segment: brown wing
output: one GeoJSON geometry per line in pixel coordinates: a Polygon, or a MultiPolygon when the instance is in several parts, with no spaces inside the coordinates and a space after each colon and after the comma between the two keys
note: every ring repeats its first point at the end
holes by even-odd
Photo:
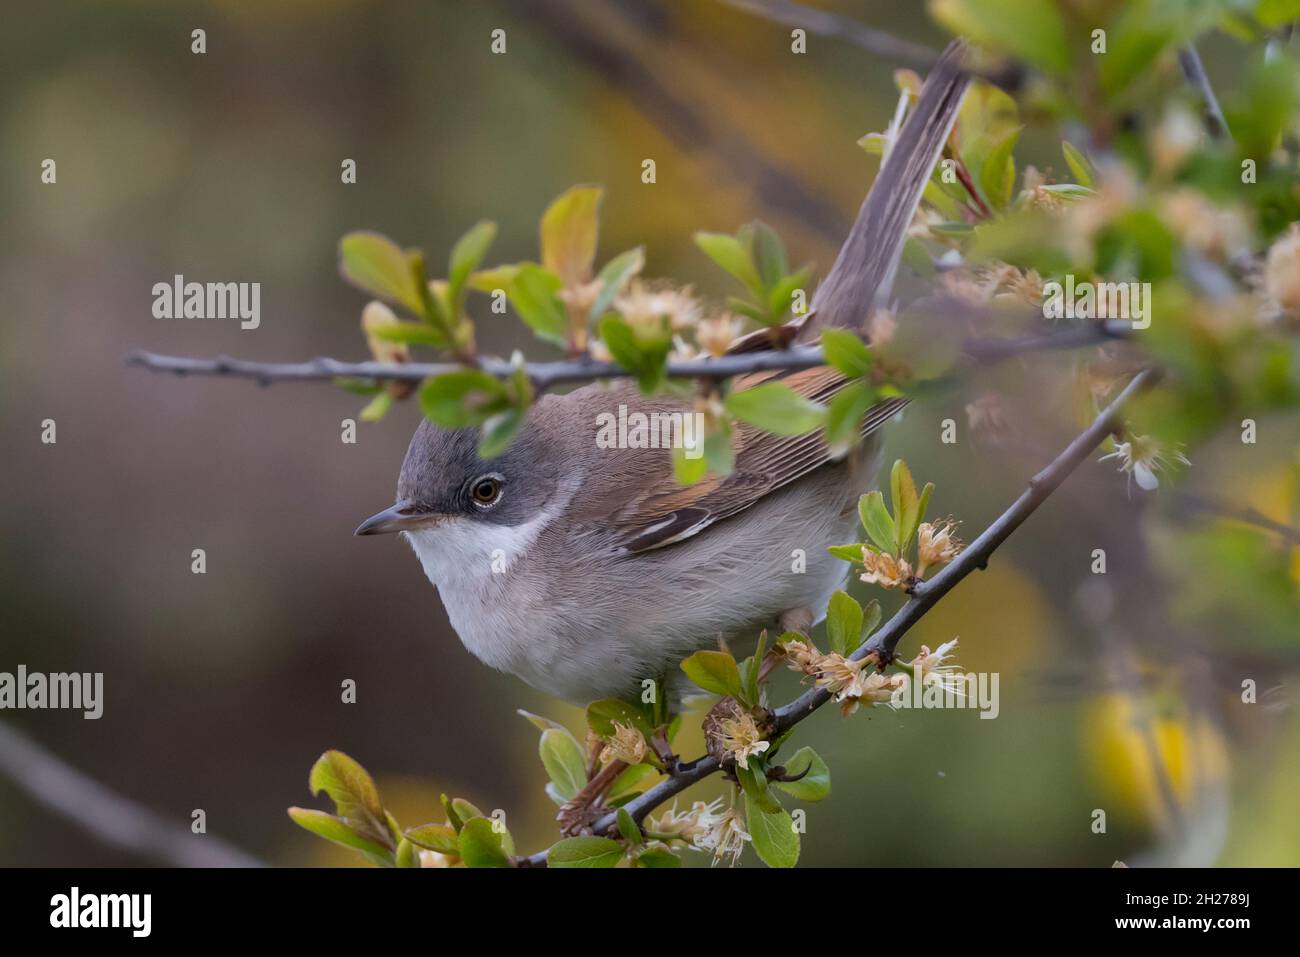
{"type": "MultiPolygon", "coordinates": [[[[729,476],[712,475],[693,485],[681,486],[671,473],[653,479],[649,488],[614,516],[615,523],[628,531],[622,545],[629,552],[640,552],[669,545],[691,537],[711,525],[747,509],[764,496],[835,460],[821,430],[798,436],[778,436],[741,423],[733,433],[734,469],[729,476]]],[[[781,381],[801,395],[825,404],[850,381],[828,366],[796,371],[759,373],[736,380],[737,388],[750,388],[762,382],[781,381]]],[[[889,399],[871,408],[864,418],[860,434],[866,438],[908,403],[905,399],[889,399]]]]}

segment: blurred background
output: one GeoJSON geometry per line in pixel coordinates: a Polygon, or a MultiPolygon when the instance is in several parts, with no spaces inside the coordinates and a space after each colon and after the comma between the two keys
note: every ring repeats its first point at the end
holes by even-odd
{"type": "MultiPolygon", "coordinates": [[[[338,747],[364,763],[402,824],[441,820],[440,790],[507,812],[517,843],[530,852],[554,840],[553,812],[525,708],[581,728],[582,714],[484,667],[463,650],[416,561],[399,541],[352,538],[357,522],[388,504],[419,408],[409,402],[344,445],[339,427],[364,401],[332,386],[166,378],[122,365],[129,349],[274,360],[366,357],[357,322],[364,299],[337,276],[336,241],[348,230],[373,227],[442,261],[452,240],[483,216],[501,226],[490,262],[534,258],[540,211],[572,183],[605,185],[599,259],[644,243],[648,276],[672,276],[717,301],[733,290],[689,240],[696,229],[726,231],[760,217],[823,276],[877,167],[855,140],[886,125],[897,98],[892,68],[843,43],[811,37],[807,56],[789,55],[789,29],[704,0],[592,2],[55,2],[10,9],[0,39],[0,226],[5,309],[0,331],[0,426],[6,439],[0,503],[0,670],[105,672],[104,718],[87,722],[78,711],[4,712],[0,720],[104,784],[182,826],[202,807],[209,831],[268,864],[354,864],[357,858],[296,828],[284,808],[312,804],[306,773],[321,750],[338,747]],[[192,281],[260,281],[262,325],[153,319],[151,286],[180,273],[192,281]],[[488,35],[505,28],[509,53],[492,56],[488,35]],[[57,445],[40,444],[41,420],[57,421],[57,445]],[[207,30],[207,54],[190,53],[192,29],[207,30]],[[40,183],[43,159],[57,160],[57,185],[40,183]],[[206,549],[207,574],[191,574],[192,549],[206,549]],[[640,183],[645,157],[656,159],[658,183],[640,183]],[[344,159],[357,161],[356,185],[339,182],[344,159]],[[356,680],[357,703],[340,702],[343,680],[356,680]]],[[[876,712],[844,722],[827,708],[799,730],[833,768],[833,797],[810,808],[802,863],[828,865],[1109,865],[1115,860],[1291,866],[1300,863],[1300,717],[1295,710],[1297,548],[1126,488],[1124,476],[1094,462],[1083,466],[978,577],[962,585],[903,642],[905,654],[961,635],[961,665],[1001,674],[1001,716],[989,722],[968,711],[876,712]],[[1276,551],[1280,580],[1264,598],[1217,563],[1232,549],[1276,551]],[[1108,574],[1091,574],[1092,549],[1107,550],[1108,574]],[[1243,679],[1258,683],[1260,703],[1241,705],[1243,679]],[[1107,809],[1107,833],[1091,831],[1094,808],[1107,809]]],[[[1029,393],[1021,367],[916,404],[886,451],[938,486],[932,511],[957,516],[973,538],[1069,438],[1068,390],[1029,393]],[[939,443],[939,424],[991,388],[1025,416],[1016,441],[939,443]]],[[[1295,422],[1269,422],[1269,446],[1247,450],[1234,436],[1193,449],[1181,492],[1230,487],[1236,504],[1296,524],[1295,422]]],[[[110,847],[0,778],[0,865],[155,864],[159,858],[110,847]]],[[[936,48],[947,39],[913,4],[850,0],[817,4],[936,48]]],[[[493,316],[475,301],[483,349],[544,355],[512,317],[493,316]]],[[[1215,40],[1201,48],[1212,78],[1231,84],[1237,47],[1215,40]]],[[[1037,388],[1071,365],[1066,356],[1034,358],[1037,388]]],[[[1061,165],[1055,140],[1021,146],[1043,166],[1061,165]]]]}

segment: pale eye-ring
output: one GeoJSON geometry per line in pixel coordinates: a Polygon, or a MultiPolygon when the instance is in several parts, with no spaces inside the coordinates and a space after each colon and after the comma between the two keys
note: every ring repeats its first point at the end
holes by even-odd
{"type": "Polygon", "coordinates": [[[502,476],[495,473],[490,473],[474,480],[470,486],[470,495],[473,502],[478,508],[490,508],[498,502],[501,496],[503,480],[502,476]]]}

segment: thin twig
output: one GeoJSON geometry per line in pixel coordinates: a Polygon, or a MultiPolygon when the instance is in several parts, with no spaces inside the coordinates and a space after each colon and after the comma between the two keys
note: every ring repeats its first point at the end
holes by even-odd
{"type": "Polygon", "coordinates": [[[1197,89],[1202,99],[1206,127],[1211,136],[1217,140],[1227,138],[1230,134],[1228,125],[1195,46],[1190,43],[1178,50],[1178,59],[1185,77],[1189,83],[1197,89]]]}
{"type": "MultiPolygon", "coordinates": [[[[872,654],[888,661],[900,640],[935,604],[973,571],[985,568],[994,551],[1034,512],[1116,427],[1120,408],[1155,375],[1149,368],[1138,373],[1106,409],[1047,466],[1032,478],[1026,491],[947,566],[932,579],[914,588],[911,599],[851,657],[858,661],[872,654]]],[[[720,769],[718,760],[710,756],[680,767],[668,778],[623,806],[638,823],[653,810],[691,785],[720,769]]],[[[830,700],[829,691],[815,687],[775,712],[776,734],[790,729],[830,700]]],[[[602,834],[617,824],[611,813],[593,824],[593,833],[602,834]]],[[[525,859],[529,866],[544,866],[546,851],[525,859]]]]}
{"type": "MultiPolygon", "coordinates": [[[[227,356],[204,358],[162,355],[138,349],[127,356],[124,363],[157,372],[185,375],[249,378],[264,386],[278,382],[317,381],[344,378],[380,381],[422,381],[426,378],[464,369],[455,362],[411,363],[347,362],[325,356],[299,362],[276,363],[238,359],[227,356]]],[[[808,345],[782,350],[763,350],[713,358],[705,357],[668,362],[665,372],[669,378],[721,380],[758,371],[795,370],[821,365],[825,362],[820,346],[808,345]]],[[[991,364],[1021,354],[1079,348],[1126,336],[1128,323],[1110,321],[1087,324],[1062,333],[971,340],[964,345],[965,356],[979,364],[991,364]]],[[[530,362],[523,365],[536,388],[542,390],[561,383],[633,376],[618,364],[586,357],[549,362],[530,362]]],[[[510,361],[495,357],[480,357],[476,368],[502,380],[512,376],[518,368],[510,361]]]]}
{"type": "Polygon", "coordinates": [[[177,867],[261,867],[263,863],[215,836],[192,833],[188,827],[166,820],[140,804],[113,791],[48,752],[7,723],[0,723],[0,771],[39,804],[79,827],[106,844],[177,867]]]}

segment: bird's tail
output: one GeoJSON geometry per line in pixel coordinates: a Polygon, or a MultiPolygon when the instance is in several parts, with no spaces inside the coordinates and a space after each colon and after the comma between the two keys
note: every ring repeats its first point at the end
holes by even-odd
{"type": "Polygon", "coordinates": [[[964,67],[967,49],[961,40],[953,40],[936,62],[863,204],[831,270],[814,295],[807,320],[796,337],[800,342],[816,339],[821,328],[831,325],[861,327],[874,309],[887,300],[902,253],[904,242],[924,189],[947,140],[971,77],[964,67]]]}

